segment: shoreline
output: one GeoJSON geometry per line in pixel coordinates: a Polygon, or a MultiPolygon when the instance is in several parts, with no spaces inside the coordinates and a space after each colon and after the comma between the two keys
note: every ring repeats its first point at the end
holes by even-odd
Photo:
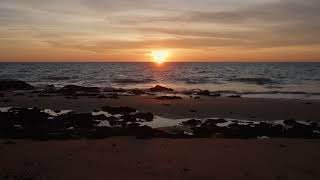
{"type": "Polygon", "coordinates": [[[112,136],[135,136],[139,138],[196,138],[211,137],[234,138],[279,138],[283,137],[296,138],[320,138],[320,110],[320,100],[263,99],[259,98],[246,98],[236,95],[224,97],[219,94],[214,94],[206,90],[197,90],[187,95],[176,94],[173,89],[158,85],[148,90],[135,89],[131,90],[117,89],[104,89],[103,93],[100,88],[70,85],[60,88],[49,86],[44,89],[37,89],[21,81],[3,83],[11,90],[1,91],[0,102],[0,117],[2,126],[1,137],[10,138],[56,139],[93,138],[104,138],[112,136]],[[19,88],[19,91],[12,90],[12,88],[19,88]]]}
{"type": "Polygon", "coordinates": [[[2,97],[0,97],[0,107],[24,107],[28,108],[32,107],[45,108],[55,110],[73,110],[79,112],[90,112],[105,105],[116,106],[128,106],[144,112],[151,112],[158,116],[174,119],[189,118],[209,118],[213,117],[220,118],[228,118],[248,120],[265,121],[283,120],[292,118],[300,120],[320,121],[320,112],[317,110],[320,106],[320,100],[304,100],[282,99],[249,98],[237,97],[196,96],[196,98],[190,98],[189,96],[169,95],[164,96],[160,95],[123,95],[116,93],[118,95],[110,95],[88,94],[82,94],[78,96],[73,96],[60,94],[44,93],[22,93],[4,92],[2,97]],[[170,97],[180,97],[177,99],[170,99],[170,97]],[[157,98],[164,97],[163,99],[157,98]]]}

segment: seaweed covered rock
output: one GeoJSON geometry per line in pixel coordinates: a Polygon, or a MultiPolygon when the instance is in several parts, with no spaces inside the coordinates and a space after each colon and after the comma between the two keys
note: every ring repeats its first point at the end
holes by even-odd
{"type": "Polygon", "coordinates": [[[102,110],[107,112],[113,115],[120,114],[129,114],[137,111],[136,110],[136,109],[129,107],[125,106],[115,107],[108,106],[105,106],[101,107],[102,110]]]}
{"type": "Polygon", "coordinates": [[[66,86],[65,86],[58,90],[56,91],[59,93],[72,94],[78,92],[96,93],[100,92],[100,89],[97,87],[86,87],[74,85],[68,85],[66,86]]]}
{"type": "Polygon", "coordinates": [[[201,124],[202,122],[200,120],[193,119],[186,121],[182,122],[183,125],[192,126],[196,126],[201,124]]]}
{"type": "Polygon", "coordinates": [[[0,80],[0,91],[9,90],[32,90],[34,87],[27,83],[23,81],[15,80],[0,80]]]}
{"type": "Polygon", "coordinates": [[[171,88],[168,88],[163,86],[157,85],[154,87],[150,88],[150,91],[153,92],[162,92],[171,91],[175,91],[171,88]]]}
{"type": "Polygon", "coordinates": [[[198,94],[196,95],[210,96],[210,91],[208,90],[201,90],[195,94],[198,94]]]}

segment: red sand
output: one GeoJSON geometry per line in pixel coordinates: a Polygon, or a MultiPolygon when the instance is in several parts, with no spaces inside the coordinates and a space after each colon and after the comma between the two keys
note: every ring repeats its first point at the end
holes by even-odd
{"type": "Polygon", "coordinates": [[[252,179],[316,179],[320,179],[320,167],[318,163],[320,159],[320,144],[318,140],[280,139],[267,140],[207,139],[181,139],[177,140],[169,139],[138,140],[131,138],[111,138],[103,140],[50,141],[44,142],[24,140],[17,140],[15,144],[0,144],[0,179],[10,178],[69,179],[162,179],[241,179],[245,180],[252,179]]]}

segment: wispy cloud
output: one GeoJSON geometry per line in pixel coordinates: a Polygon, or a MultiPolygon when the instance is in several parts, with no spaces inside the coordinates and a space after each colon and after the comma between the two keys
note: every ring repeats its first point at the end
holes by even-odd
{"type": "Polygon", "coordinates": [[[138,50],[142,51],[154,48],[164,48],[194,50],[230,49],[239,51],[248,50],[298,47],[302,50],[311,47],[320,47],[320,23],[318,19],[320,15],[320,0],[314,0],[303,1],[297,0],[263,0],[259,1],[247,0],[240,1],[234,0],[219,1],[211,0],[205,0],[201,1],[191,0],[187,3],[182,0],[121,0],[117,1],[105,0],[71,0],[67,1],[59,0],[1,0],[0,5],[0,25],[1,53],[6,53],[6,49],[14,47],[18,49],[31,43],[34,50],[41,48],[70,49],[94,52],[138,50]]]}

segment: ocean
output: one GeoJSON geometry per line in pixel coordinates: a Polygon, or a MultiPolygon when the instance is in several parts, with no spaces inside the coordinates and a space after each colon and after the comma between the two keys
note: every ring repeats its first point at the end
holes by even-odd
{"type": "Polygon", "coordinates": [[[157,85],[161,85],[173,88],[179,91],[194,89],[204,89],[225,94],[240,94],[246,97],[281,98],[306,99],[320,99],[320,63],[217,63],[165,63],[161,64],[149,63],[44,63],[0,63],[0,79],[16,79],[25,81],[35,86],[44,86],[50,84],[60,87],[69,84],[85,86],[112,87],[125,88],[148,88],[157,85]]]}

